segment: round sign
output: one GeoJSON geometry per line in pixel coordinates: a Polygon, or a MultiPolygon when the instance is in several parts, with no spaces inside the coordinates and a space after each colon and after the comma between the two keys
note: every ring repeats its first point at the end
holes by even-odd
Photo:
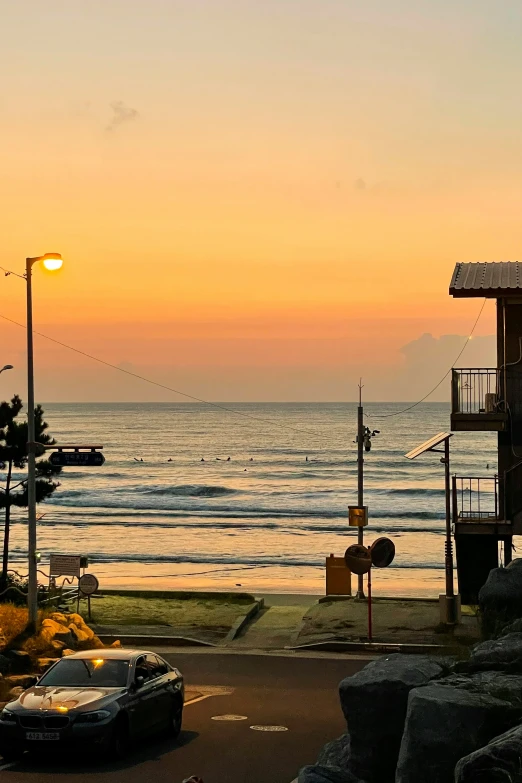
{"type": "Polygon", "coordinates": [[[92,574],[85,574],[80,577],[79,582],[79,587],[82,594],[86,596],[89,596],[93,594],[97,591],[99,587],[99,583],[97,578],[92,574]]]}
{"type": "Polygon", "coordinates": [[[369,549],[363,545],[355,544],[347,548],[344,557],[346,565],[351,572],[358,575],[362,575],[368,572],[371,568],[372,562],[369,549]]]}
{"type": "Polygon", "coordinates": [[[383,537],[375,541],[370,548],[372,565],[378,568],[384,568],[388,566],[393,562],[395,554],[395,546],[391,539],[383,537]]]}

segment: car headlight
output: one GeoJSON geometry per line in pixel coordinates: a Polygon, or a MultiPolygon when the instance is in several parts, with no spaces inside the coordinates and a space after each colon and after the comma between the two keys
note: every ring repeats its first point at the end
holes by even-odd
{"type": "Polygon", "coordinates": [[[4,722],[16,723],[16,715],[12,712],[6,709],[2,709],[4,710],[0,713],[0,719],[3,723],[4,722]]]}
{"type": "Polygon", "coordinates": [[[100,710],[91,712],[81,713],[76,717],[75,723],[97,723],[102,721],[110,717],[111,713],[106,710],[100,710]]]}

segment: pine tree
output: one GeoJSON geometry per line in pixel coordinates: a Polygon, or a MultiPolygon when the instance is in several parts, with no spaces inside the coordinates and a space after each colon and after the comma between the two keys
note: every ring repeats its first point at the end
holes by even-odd
{"type": "MultiPolygon", "coordinates": [[[[26,508],[28,504],[27,477],[13,481],[13,471],[26,471],[28,459],[27,453],[28,427],[27,421],[17,421],[24,405],[19,396],[15,395],[10,402],[0,402],[0,469],[5,472],[4,486],[0,486],[0,508],[5,509],[5,519],[2,564],[0,579],[0,592],[4,591],[7,585],[11,512],[12,506],[26,508]]],[[[61,472],[61,468],[52,466],[48,460],[41,459],[36,462],[36,502],[42,502],[52,495],[59,485],[54,479],[61,472]]],[[[44,411],[39,404],[35,409],[35,442],[46,446],[55,444],[54,440],[46,431],[49,425],[43,420],[44,411]]]]}

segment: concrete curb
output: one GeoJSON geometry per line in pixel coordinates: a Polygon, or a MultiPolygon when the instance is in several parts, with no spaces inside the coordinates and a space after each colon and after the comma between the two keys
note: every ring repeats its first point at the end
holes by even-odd
{"type": "Polygon", "coordinates": [[[243,617],[238,618],[231,628],[224,640],[222,644],[226,644],[234,640],[240,633],[251,621],[264,607],[264,599],[260,597],[243,617]]]}
{"type": "Polygon", "coordinates": [[[117,640],[121,641],[122,645],[134,645],[142,647],[147,646],[163,645],[168,646],[188,646],[217,647],[220,645],[184,636],[165,636],[110,634],[101,634],[98,638],[106,644],[110,644],[117,640]]]}
{"type": "Polygon", "coordinates": [[[393,653],[399,652],[404,653],[455,655],[455,649],[450,647],[427,644],[389,643],[334,641],[324,641],[285,647],[285,649],[296,651],[305,650],[315,650],[329,652],[358,651],[362,652],[393,653]]]}

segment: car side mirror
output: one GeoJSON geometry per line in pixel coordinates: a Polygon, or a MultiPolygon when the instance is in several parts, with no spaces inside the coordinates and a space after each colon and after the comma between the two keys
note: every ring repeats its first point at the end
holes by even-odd
{"type": "Polygon", "coordinates": [[[141,688],[144,685],[145,679],[143,676],[137,676],[135,679],[135,687],[137,690],[141,688]]]}

